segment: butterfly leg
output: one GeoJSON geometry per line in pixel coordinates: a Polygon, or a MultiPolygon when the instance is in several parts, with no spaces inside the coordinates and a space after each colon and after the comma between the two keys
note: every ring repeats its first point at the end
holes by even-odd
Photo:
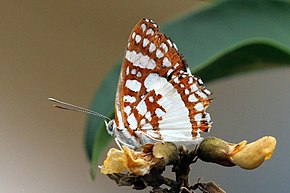
{"type": "Polygon", "coordinates": [[[122,150],[123,149],[121,145],[121,141],[117,138],[114,138],[115,142],[119,148],[120,149],[122,150]]]}
{"type": "Polygon", "coordinates": [[[114,138],[115,141],[118,147],[122,150],[123,150],[122,145],[124,145],[130,148],[130,149],[134,149],[134,146],[128,144],[124,142],[117,138],[114,138]]]}

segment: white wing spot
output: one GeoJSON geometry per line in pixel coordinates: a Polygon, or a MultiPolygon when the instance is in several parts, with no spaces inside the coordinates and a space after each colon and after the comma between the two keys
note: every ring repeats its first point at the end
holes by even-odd
{"type": "Polygon", "coordinates": [[[193,84],[190,86],[191,92],[194,92],[198,90],[198,88],[196,84],[193,84]]]}
{"type": "Polygon", "coordinates": [[[153,35],[154,33],[154,32],[152,28],[149,28],[146,33],[146,35],[150,35],[148,34],[153,35]]]}
{"type": "Polygon", "coordinates": [[[146,122],[145,118],[144,120],[143,118],[140,122],[141,125],[144,125],[146,122]]]}
{"type": "Polygon", "coordinates": [[[211,93],[208,89],[205,89],[202,91],[208,95],[211,95],[211,93]]]}
{"type": "Polygon", "coordinates": [[[166,54],[168,52],[168,48],[166,44],[164,43],[163,42],[160,46],[164,51],[166,54]]]}
{"type": "Polygon", "coordinates": [[[192,84],[193,82],[193,78],[191,77],[189,77],[188,82],[188,84],[192,84]]]}
{"type": "Polygon", "coordinates": [[[202,120],[202,113],[199,113],[195,115],[194,118],[195,121],[199,121],[202,120]]]}
{"type": "Polygon", "coordinates": [[[149,41],[146,37],[144,40],[143,38],[143,44],[142,45],[144,48],[148,45],[149,41]]]}
{"type": "Polygon", "coordinates": [[[136,101],[136,98],[129,95],[125,95],[123,99],[125,103],[126,102],[133,103],[136,101]]]}
{"type": "MultiPolygon", "coordinates": [[[[170,67],[171,65],[171,63],[167,57],[164,57],[162,64],[163,67],[170,67]]],[[[156,51],[156,53],[157,53],[157,52],[156,51]]]]}
{"type": "Polygon", "coordinates": [[[185,95],[188,95],[189,94],[189,90],[187,89],[184,90],[185,95]]]}
{"type": "Polygon", "coordinates": [[[149,52],[152,53],[156,48],[155,44],[151,42],[149,48],[149,52]]]}
{"type": "Polygon", "coordinates": [[[147,66],[150,58],[148,57],[150,56],[145,56],[140,53],[140,55],[139,55],[137,60],[133,63],[134,66],[138,66],[142,68],[148,68],[147,66]]]}
{"type": "Polygon", "coordinates": [[[124,124],[123,118],[120,110],[118,109],[116,109],[116,115],[119,121],[119,130],[121,130],[121,131],[125,129],[124,124]]]}
{"type": "Polygon", "coordinates": [[[141,87],[141,83],[139,81],[135,80],[127,80],[125,84],[126,87],[132,91],[137,92],[139,92],[141,87]]]}
{"type": "Polygon", "coordinates": [[[179,63],[176,63],[174,66],[175,70],[179,65],[179,63]]]}
{"type": "Polygon", "coordinates": [[[164,54],[160,49],[157,49],[156,52],[156,57],[160,59],[161,58],[165,55],[164,54]]]}
{"type": "Polygon", "coordinates": [[[136,39],[135,38],[136,33],[134,31],[132,34],[132,39],[136,39]]]}
{"type": "Polygon", "coordinates": [[[204,84],[202,80],[200,79],[198,79],[198,81],[199,85],[203,85],[204,84]]]}
{"type": "Polygon", "coordinates": [[[128,75],[130,70],[128,66],[126,69],[126,75],[128,75]]]}
{"type": "Polygon", "coordinates": [[[186,67],[186,72],[190,75],[192,75],[191,71],[189,67],[186,67]]]}
{"type": "Polygon", "coordinates": [[[208,122],[210,122],[211,118],[209,113],[206,113],[205,116],[205,120],[208,122]]]}
{"type": "Polygon", "coordinates": [[[198,100],[195,95],[194,93],[192,94],[188,97],[188,101],[191,102],[197,102],[198,100]]]}
{"type": "Polygon", "coordinates": [[[184,88],[184,84],[180,84],[180,87],[183,88],[184,88]]]}
{"type": "Polygon", "coordinates": [[[151,103],[155,102],[154,101],[154,98],[151,96],[149,97],[148,98],[151,103]]]}
{"type": "Polygon", "coordinates": [[[161,117],[166,113],[159,108],[156,108],[155,113],[157,116],[158,117],[160,118],[161,117]]]}
{"type": "Polygon", "coordinates": [[[134,74],[132,75],[136,74],[136,69],[132,69],[131,72],[131,74],[134,74]]]}
{"type": "Polygon", "coordinates": [[[141,30],[144,32],[146,29],[146,24],[142,23],[144,24],[141,24],[141,30]]]}
{"type": "Polygon", "coordinates": [[[141,36],[140,35],[136,35],[135,40],[137,44],[141,41],[141,36]]]}
{"type": "Polygon", "coordinates": [[[204,93],[200,91],[196,91],[196,94],[200,96],[201,98],[206,99],[207,97],[205,93],[204,95],[204,93]]]}
{"type": "Polygon", "coordinates": [[[136,60],[135,56],[136,58],[136,52],[134,51],[130,52],[132,51],[127,50],[125,56],[126,59],[132,63],[134,63],[132,62],[136,60]]]}
{"type": "MultiPolygon", "coordinates": [[[[196,121],[196,125],[199,126],[200,126],[201,122],[200,121],[196,121]]],[[[198,132],[199,134],[200,130],[199,128],[197,132],[198,132]]]]}
{"type": "Polygon", "coordinates": [[[173,81],[177,84],[180,82],[178,78],[178,77],[174,78],[173,81]]]}
{"type": "Polygon", "coordinates": [[[145,115],[145,118],[149,121],[151,121],[152,117],[151,118],[151,114],[149,110],[145,115]]]}
{"type": "Polygon", "coordinates": [[[132,65],[142,68],[153,69],[157,66],[156,65],[155,61],[148,56],[146,54],[145,57],[142,53],[138,53],[137,55],[136,51],[131,51],[127,50],[126,53],[125,58],[130,62],[134,64],[132,65]]]}
{"type": "Polygon", "coordinates": [[[147,107],[145,101],[143,100],[137,105],[136,109],[138,110],[139,114],[141,114],[143,117],[147,111],[147,107]]]}
{"type": "Polygon", "coordinates": [[[173,47],[178,51],[178,49],[175,43],[173,43],[173,47]]]}
{"type": "Polygon", "coordinates": [[[138,71],[137,76],[138,77],[140,78],[142,75],[140,71],[138,71]]]}
{"type": "Polygon", "coordinates": [[[171,76],[170,75],[173,71],[173,69],[169,69],[167,72],[167,76],[171,76]]]}
{"type": "Polygon", "coordinates": [[[137,121],[133,113],[132,113],[128,116],[127,120],[131,127],[132,130],[133,128],[133,130],[137,128],[137,121]]]}
{"type": "Polygon", "coordinates": [[[198,103],[193,107],[197,110],[195,111],[200,111],[204,110],[204,107],[202,102],[198,103]]]}
{"type": "Polygon", "coordinates": [[[170,47],[172,47],[173,46],[171,40],[169,39],[167,39],[167,41],[170,47]]]}
{"type": "Polygon", "coordinates": [[[150,59],[147,66],[145,66],[149,69],[154,69],[156,66],[156,62],[152,59],[150,59]]]}
{"type": "Polygon", "coordinates": [[[124,111],[128,116],[131,112],[131,107],[129,106],[126,106],[124,109],[124,111]]]}
{"type": "Polygon", "coordinates": [[[152,90],[155,83],[156,83],[156,79],[159,77],[157,77],[158,75],[154,73],[150,73],[146,78],[144,82],[144,86],[145,86],[147,92],[151,91],[152,90]]]}

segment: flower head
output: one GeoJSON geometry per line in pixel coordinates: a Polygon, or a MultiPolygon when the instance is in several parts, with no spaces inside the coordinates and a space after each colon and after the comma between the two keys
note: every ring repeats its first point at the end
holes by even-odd
{"type": "Polygon", "coordinates": [[[122,146],[122,149],[120,150],[114,148],[110,149],[104,162],[103,166],[101,166],[101,173],[106,174],[121,173],[126,171],[133,174],[138,176],[142,176],[149,173],[152,168],[158,164],[162,167],[171,162],[178,154],[177,147],[173,143],[167,142],[161,143],[163,142],[159,142],[153,145],[147,145],[143,147],[142,151],[135,151],[131,149],[126,146],[122,146]]]}
{"type": "Polygon", "coordinates": [[[198,157],[203,161],[216,163],[225,166],[232,166],[237,165],[242,168],[250,170],[256,168],[262,164],[266,160],[270,159],[275,149],[276,143],[276,139],[270,136],[266,136],[253,142],[248,144],[245,140],[237,144],[233,144],[217,138],[208,138],[203,141],[200,145],[197,151],[198,157]]]}

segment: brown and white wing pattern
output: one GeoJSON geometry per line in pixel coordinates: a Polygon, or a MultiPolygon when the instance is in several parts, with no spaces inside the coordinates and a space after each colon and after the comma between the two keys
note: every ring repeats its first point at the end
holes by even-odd
{"type": "Polygon", "coordinates": [[[199,133],[208,131],[211,127],[210,116],[206,111],[211,101],[209,97],[210,91],[205,88],[203,82],[198,78],[192,75],[185,61],[174,43],[162,33],[158,31],[158,25],[151,20],[147,19],[143,19],[139,21],[130,34],[123,64],[121,71],[116,95],[115,108],[115,117],[118,131],[122,132],[128,143],[134,146],[139,146],[150,142],[159,140],[166,141],[190,141],[199,137],[199,133]]]}

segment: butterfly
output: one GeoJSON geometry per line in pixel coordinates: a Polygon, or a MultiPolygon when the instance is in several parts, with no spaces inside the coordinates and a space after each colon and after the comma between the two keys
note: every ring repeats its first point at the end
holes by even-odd
{"type": "Polygon", "coordinates": [[[158,30],[158,25],[150,19],[141,19],[133,29],[129,37],[124,59],[120,74],[116,93],[115,104],[115,119],[106,122],[106,127],[109,134],[113,136],[119,145],[125,145],[133,149],[149,143],[154,143],[158,141],[168,141],[176,143],[190,143],[200,139],[200,132],[207,132],[211,128],[210,115],[205,111],[211,102],[209,97],[211,93],[204,85],[201,79],[191,74],[189,67],[181,54],[180,54],[176,45],[172,40],[158,30]]]}

